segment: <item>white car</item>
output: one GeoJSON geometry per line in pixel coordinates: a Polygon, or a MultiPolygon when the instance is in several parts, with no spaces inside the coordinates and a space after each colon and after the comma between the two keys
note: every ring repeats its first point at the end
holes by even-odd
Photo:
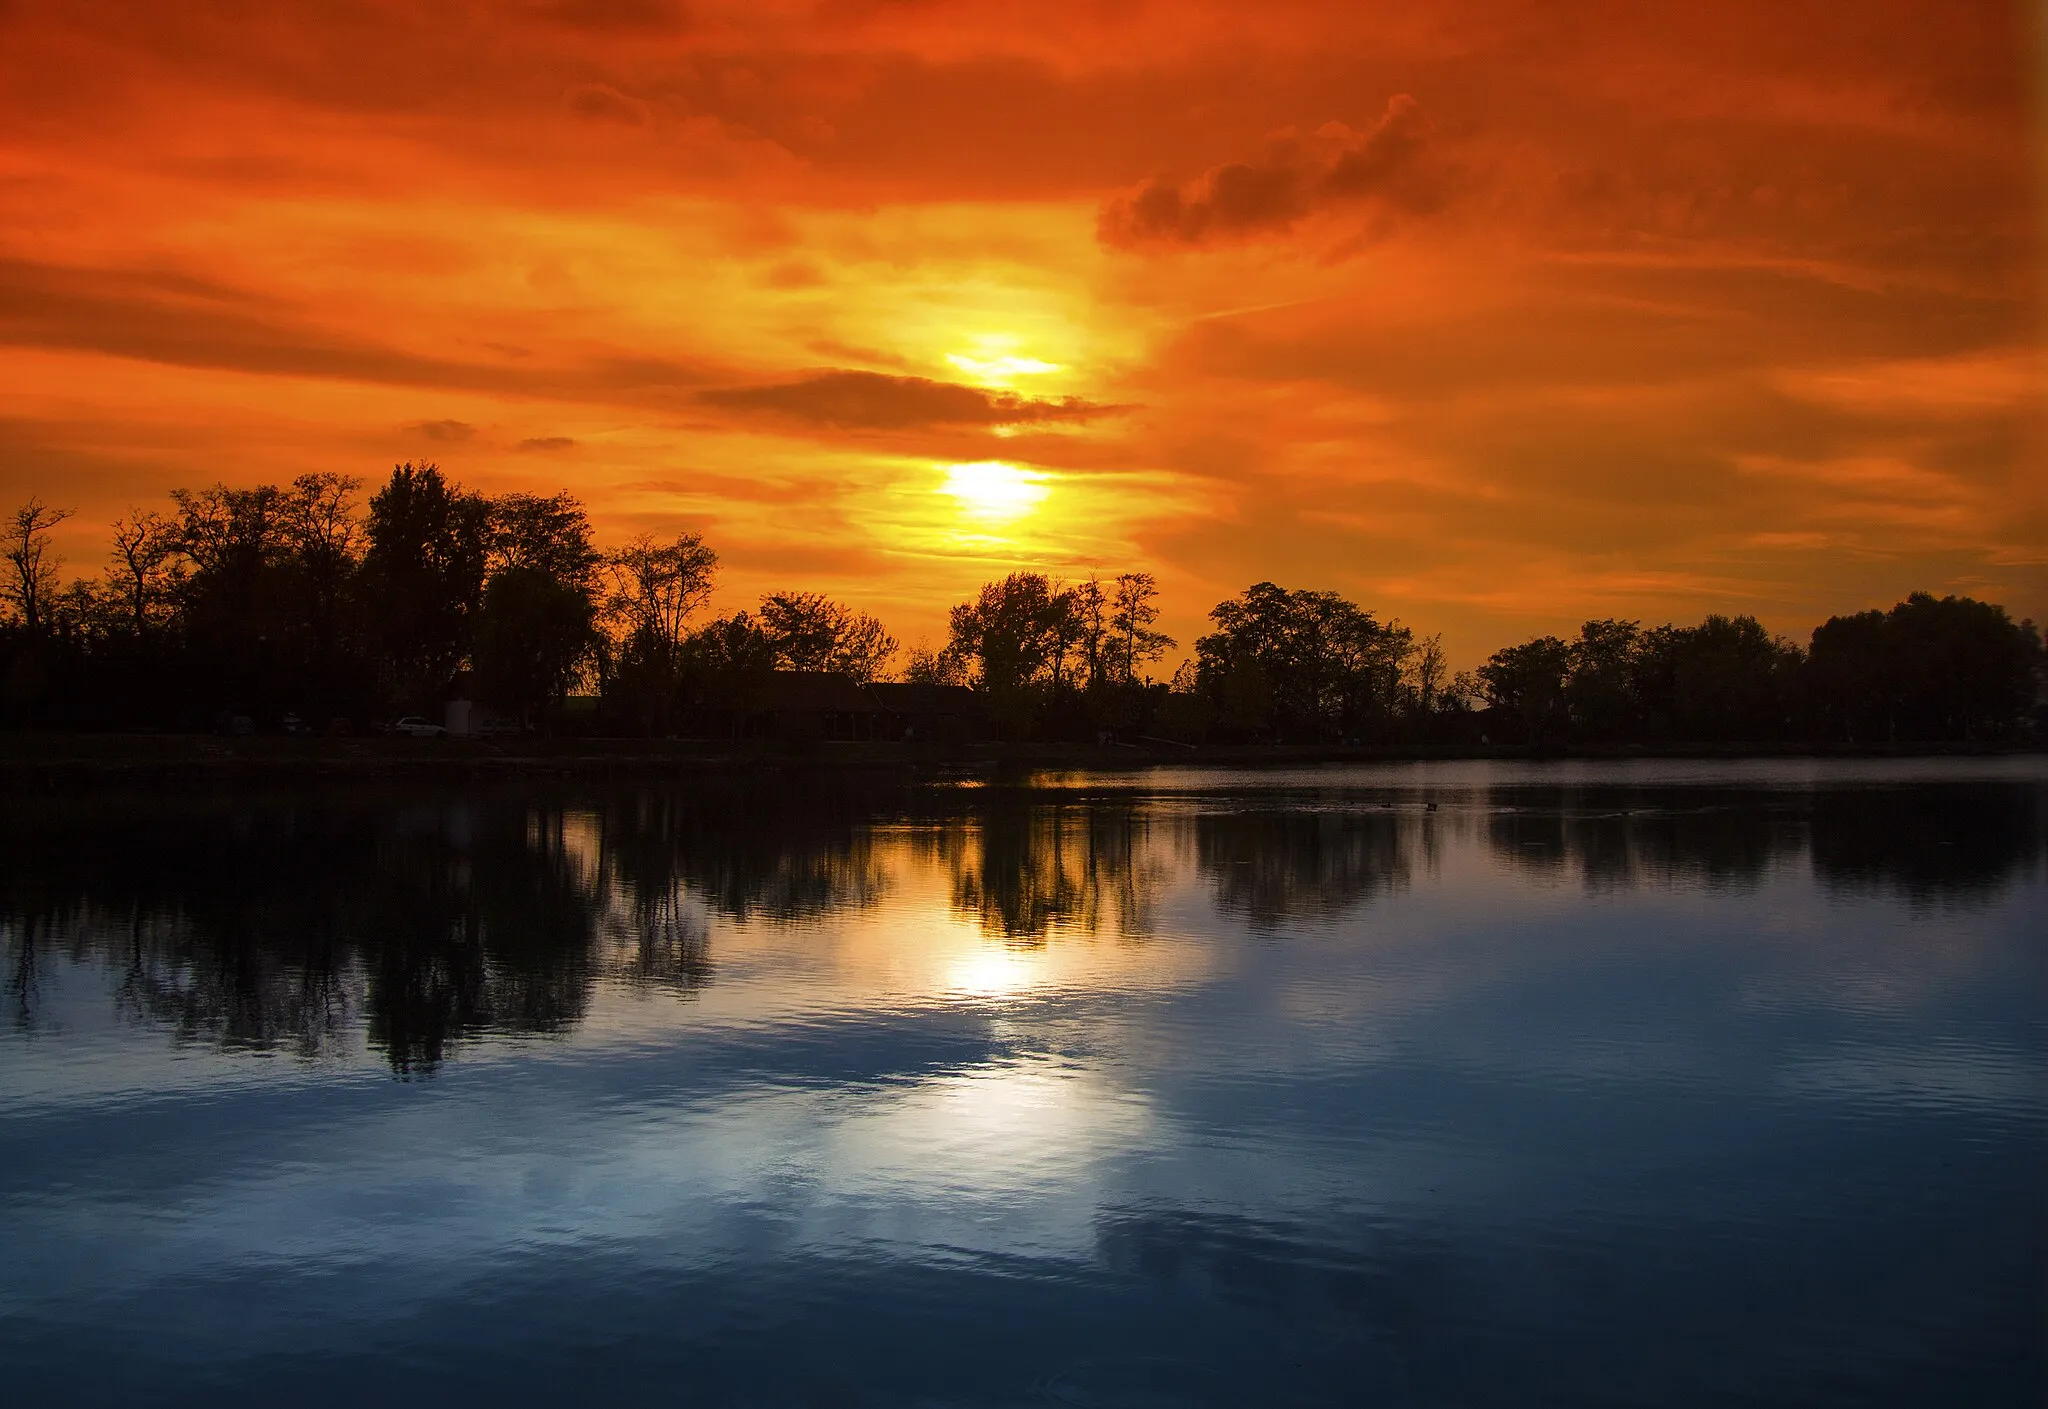
{"type": "Polygon", "coordinates": [[[446,731],[444,727],[430,722],[418,716],[407,716],[396,721],[391,725],[390,732],[415,737],[432,737],[444,735],[446,731]]]}

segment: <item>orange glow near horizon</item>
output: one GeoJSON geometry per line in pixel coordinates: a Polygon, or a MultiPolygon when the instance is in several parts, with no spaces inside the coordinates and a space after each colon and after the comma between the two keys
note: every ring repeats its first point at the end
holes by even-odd
{"type": "Polygon", "coordinates": [[[478,490],[572,488],[607,539],[698,529],[722,554],[721,611],[782,587],[823,590],[882,617],[906,642],[940,637],[947,607],[1001,572],[1156,572],[1184,648],[1210,606],[1256,579],[1334,589],[1445,640],[1460,665],[1507,641],[1599,616],[1692,620],[1707,611],[1753,612],[1783,632],[1920,589],[1965,592],[2048,617],[2048,479],[2043,470],[2041,38],[2010,3],[1730,4],[1684,15],[1604,2],[1560,14],[1518,1],[1213,3],[482,0],[466,5],[14,0],[0,18],[0,495],[78,508],[59,545],[75,572],[99,569],[110,519],[181,486],[338,470],[376,481],[398,460],[430,460],[478,490]]]}

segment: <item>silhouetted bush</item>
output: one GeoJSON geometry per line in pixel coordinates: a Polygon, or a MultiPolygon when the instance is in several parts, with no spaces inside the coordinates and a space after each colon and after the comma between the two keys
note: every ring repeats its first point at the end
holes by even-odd
{"type": "MultiPolygon", "coordinates": [[[[136,511],[114,524],[107,570],[62,587],[50,532],[69,515],[32,499],[0,528],[0,719],[19,728],[273,728],[293,714],[308,728],[410,713],[437,719],[443,702],[465,693],[530,729],[737,737],[755,728],[781,671],[829,674],[853,690],[885,678],[900,647],[879,620],[811,591],[770,592],[758,608],[691,625],[711,594],[718,556],[694,533],[599,551],[583,507],[571,494],[480,496],[448,480],[435,465],[404,464],[359,508],[360,480],[333,474],[303,475],[287,485],[173,491],[171,512],[136,511]]],[[[1916,593],[1890,610],[1829,618],[1804,650],[1748,617],[1709,616],[1694,627],[1588,620],[1571,641],[1548,635],[1497,650],[1475,674],[1448,678],[1441,643],[1333,593],[1258,583],[1209,611],[1213,627],[1167,683],[1145,673],[1177,643],[1159,630],[1158,582],[1142,571],[1072,584],[1017,571],[951,608],[945,645],[909,651],[900,676],[915,685],[971,688],[979,718],[1003,739],[1307,744],[1516,742],[1525,744],[2030,742],[2041,733],[2041,634],[1992,603],[1916,593]]],[[[856,737],[894,737],[863,722],[856,737]]]]}

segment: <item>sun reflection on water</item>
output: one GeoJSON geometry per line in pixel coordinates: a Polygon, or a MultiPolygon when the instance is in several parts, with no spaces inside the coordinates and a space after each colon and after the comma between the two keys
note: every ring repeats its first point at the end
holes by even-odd
{"type": "Polygon", "coordinates": [[[946,991],[953,994],[981,997],[1008,997],[1022,994],[1042,986],[1047,980],[1047,966],[1043,954],[1020,952],[1015,950],[978,947],[972,951],[956,956],[948,966],[945,981],[946,991]]]}

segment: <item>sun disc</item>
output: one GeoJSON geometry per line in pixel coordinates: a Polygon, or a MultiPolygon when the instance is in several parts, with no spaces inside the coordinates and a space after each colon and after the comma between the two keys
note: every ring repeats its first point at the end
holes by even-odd
{"type": "Polygon", "coordinates": [[[953,353],[946,355],[946,360],[961,371],[982,382],[1006,386],[1020,376],[1044,375],[1062,370],[1061,365],[1034,358],[1006,355],[982,358],[953,353]]]}
{"type": "Polygon", "coordinates": [[[955,463],[947,467],[940,491],[954,498],[963,510],[977,518],[1006,519],[1018,517],[1035,509],[1051,493],[1045,474],[998,461],[955,463]]]}

